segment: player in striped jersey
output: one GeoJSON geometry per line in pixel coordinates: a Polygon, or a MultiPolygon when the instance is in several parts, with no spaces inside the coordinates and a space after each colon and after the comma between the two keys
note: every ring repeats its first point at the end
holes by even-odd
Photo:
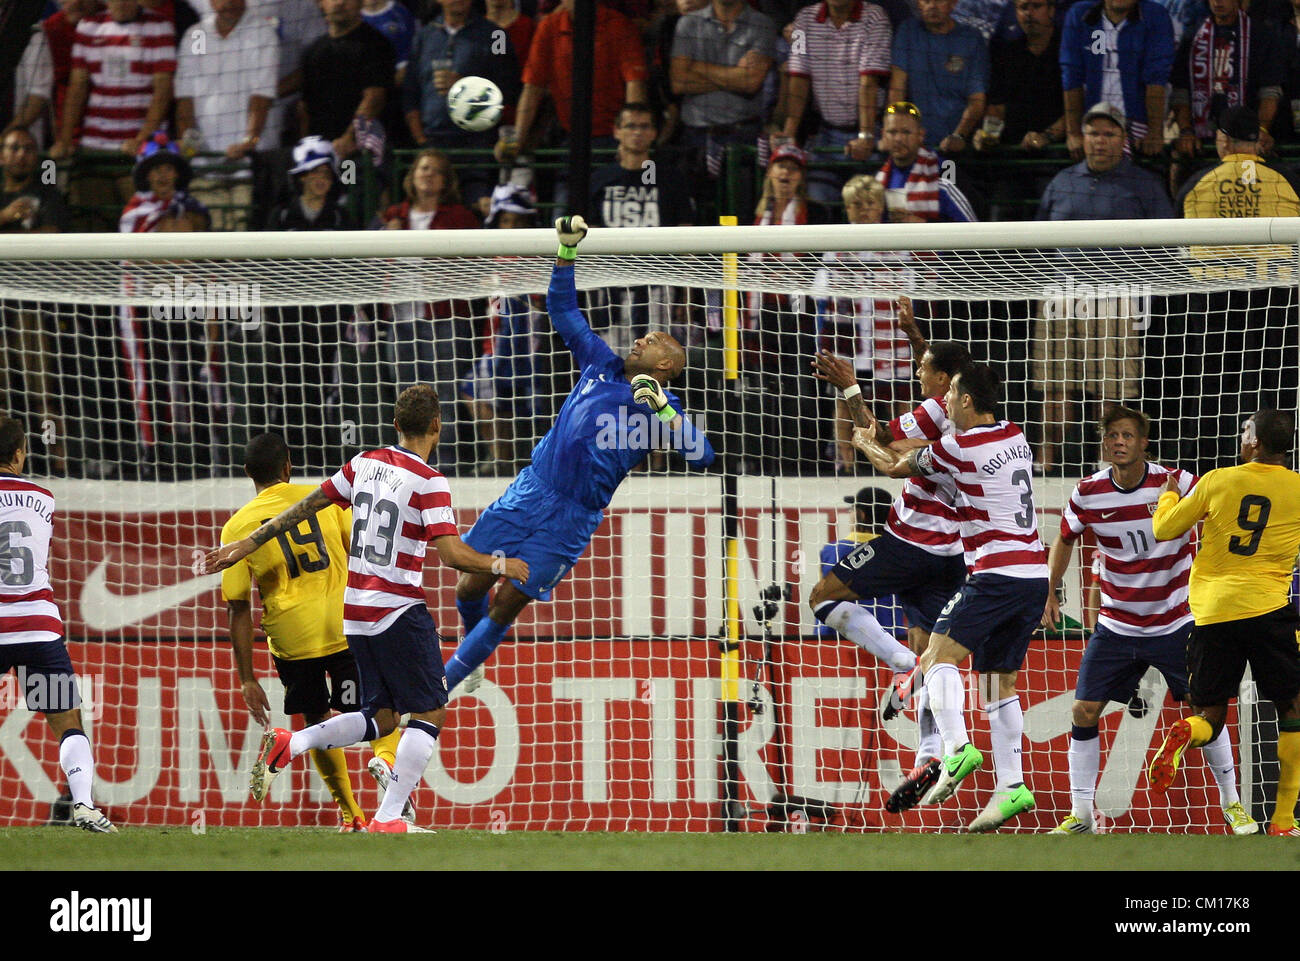
{"type": "Polygon", "coordinates": [[[360,454],[309,495],[244,538],[206,555],[207,570],[221,570],[332,505],[354,508],[343,617],[350,650],[355,658],[361,689],[361,708],[296,732],[274,728],[265,735],[251,778],[252,796],[261,801],[273,777],[291,760],[308,750],[341,747],[387,735],[396,729],[400,714],[411,714],[398,746],[392,776],[369,832],[402,833],[420,830],[401,818],[404,806],[432,756],[446,711],[447,690],[436,628],[425,603],[423,572],[426,545],[432,542],[443,563],[462,571],[496,572],[526,580],[529,566],[519,559],[482,554],[466,546],[459,538],[446,479],[426,462],[439,441],[441,426],[437,396],[433,388],[422,384],[406,388],[398,398],[395,414],[398,444],[360,454]]]}
{"type": "MultiPolygon", "coordinates": [[[[1068,759],[1073,811],[1050,834],[1091,834],[1093,827],[1093,805],[1100,766],[1099,718],[1108,701],[1126,702],[1149,667],[1155,666],[1165,678],[1175,701],[1186,700],[1188,688],[1186,649],[1192,626],[1187,587],[1194,551],[1190,531],[1172,540],[1156,541],[1152,515],[1164,484],[1175,483],[1180,494],[1187,495],[1196,478],[1180,469],[1171,470],[1146,461],[1150,421],[1142,411],[1116,405],[1099,421],[1103,457],[1111,465],[1078,483],[1063,512],[1059,537],[1050,550],[1048,562],[1051,589],[1042,620],[1045,628],[1061,620],[1055,589],[1062,581],[1078,538],[1091,528],[1101,551],[1101,605],[1097,623],[1079,666],[1068,759]]],[[[1225,728],[1203,750],[1218,786],[1224,818],[1235,835],[1257,834],[1258,827],[1239,800],[1231,741],[1225,728]]]]}
{"type": "Polygon", "coordinates": [[[676,449],[691,468],[706,469],[715,458],[707,437],[682,414],[682,403],[664,386],[685,367],[685,352],[673,337],[664,331],[651,331],[636,341],[626,357],[618,357],[591,329],[578,307],[574,273],[577,245],[588,231],[581,216],[556,220],[559,246],[547,298],[548,314],[581,371],[554,424],[532,451],[530,463],[480,516],[466,537],[467,545],[480,549],[505,549],[527,560],[532,579],[506,579],[489,601],[488,593],[500,578],[500,571],[464,575],[457,584],[457,605],[466,634],[447,664],[447,680],[451,689],[464,680],[466,692],[475,690],[483,677],[482,665],[502,642],[517,616],[534,600],[548,600],[551,592],[586,550],[618,485],[656,449],[676,449]]]}
{"type": "Polygon", "coordinates": [[[64,629],[49,579],[48,561],[55,503],[51,492],[20,477],[27,459],[27,445],[21,421],[0,415],[0,677],[17,668],[18,685],[30,710],[42,713],[59,743],[59,760],[73,798],[73,824],[93,833],[116,833],[116,827],[94,805],[92,794],[94,763],[89,741],[81,725],[80,698],[74,670],[64,643],[64,629]]]}
{"type": "MultiPolygon", "coordinates": [[[[252,583],[256,582],[263,607],[262,625],[276,670],[285,688],[284,710],[287,715],[301,714],[307,726],[322,723],[335,711],[355,710],[359,707],[357,670],[342,628],[352,514],[334,505],[318,513],[222,572],[222,593],[227,602],[230,636],[243,696],[252,717],[264,726],[269,722],[270,704],[253,671],[252,583]]],[[[245,471],[255,486],[256,496],[232,516],[221,531],[222,544],[238,541],[312,492],[312,485],[290,484],[291,466],[289,450],[281,436],[264,433],[250,440],[244,459],[245,471]]],[[[354,796],[343,749],[312,749],[312,761],[340,809],[343,832],[365,832],[367,821],[354,796]]],[[[394,764],[398,735],[396,731],[372,742],[371,772],[384,788],[394,764]]],[[[402,816],[414,822],[414,808],[408,803],[402,816]]]]}
{"type": "Polygon", "coordinates": [[[920,664],[925,676],[925,687],[947,754],[929,765],[940,772],[929,803],[939,803],[951,796],[960,781],[983,765],[983,755],[969,742],[964,717],[965,688],[958,666],[970,657],[973,669],[981,674],[980,696],[990,723],[997,783],[992,800],[969,827],[976,832],[995,830],[1009,819],[1034,807],[1034,797],[1022,778],[1023,715],[1016,687],[1025,652],[1042,615],[1048,592],[1046,556],[1038,531],[1032,481],[1033,454],[1020,428],[995,416],[1001,395],[999,378],[986,364],[971,364],[953,378],[945,399],[948,412],[958,432],[903,456],[882,446],[873,427],[856,429],[855,442],[878,468],[895,477],[949,477],[956,490],[956,510],[969,578],[943,608],[920,664]]]}
{"type": "MultiPolygon", "coordinates": [[[[941,480],[909,478],[891,506],[884,533],[848,554],[818,582],[809,595],[809,605],[818,619],[891,666],[896,674],[888,696],[882,700],[882,717],[888,721],[905,708],[910,697],[918,656],[924,651],[943,604],[959,588],[966,577],[951,485],[941,480]],[[892,594],[899,598],[909,625],[907,647],[895,640],[858,601],[892,594]]],[[[954,431],[942,400],[952,378],[970,359],[965,347],[948,341],[926,344],[917,332],[914,339],[919,341],[917,377],[927,399],[913,411],[882,425],[865,406],[852,364],[823,350],[815,360],[815,375],[839,389],[857,426],[876,425],[878,434],[895,452],[906,452],[954,431]]],[[[914,766],[918,778],[909,780],[887,801],[886,809],[895,814],[914,806],[938,778],[928,763],[943,752],[939,736],[923,691],[917,705],[921,731],[914,766]]],[[[910,305],[899,300],[899,316],[911,319],[910,305]]]]}
{"type": "Polygon", "coordinates": [[[1289,413],[1264,408],[1246,421],[1241,437],[1239,467],[1209,471],[1185,498],[1170,481],[1162,492],[1153,519],[1154,535],[1162,540],[1180,537],[1204,517],[1199,550],[1191,568],[1189,600],[1195,623],[1187,653],[1191,705],[1198,713],[1175,721],[1147,772],[1153,792],[1162,793],[1171,786],[1186,748],[1211,744],[1225,725],[1228,701],[1237,696],[1247,663],[1261,696],[1274,702],[1279,720],[1278,755],[1280,771],[1269,836],[1300,836],[1294,813],[1300,790],[1300,614],[1287,597],[1300,544],[1300,476],[1285,467],[1294,444],[1295,418],[1289,413]]]}

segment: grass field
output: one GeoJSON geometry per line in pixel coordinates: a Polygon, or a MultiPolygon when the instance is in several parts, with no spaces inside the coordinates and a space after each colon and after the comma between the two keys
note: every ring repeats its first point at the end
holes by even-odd
{"type": "Polygon", "coordinates": [[[1219,836],[1121,835],[1082,837],[811,833],[804,835],[764,834],[645,834],[448,831],[428,836],[339,835],[325,829],[210,829],[200,836],[183,829],[132,829],[115,836],[93,836],[65,828],[0,828],[0,870],[332,870],[365,869],[462,870],[988,870],[1295,871],[1300,868],[1300,847],[1294,840],[1219,836]]]}

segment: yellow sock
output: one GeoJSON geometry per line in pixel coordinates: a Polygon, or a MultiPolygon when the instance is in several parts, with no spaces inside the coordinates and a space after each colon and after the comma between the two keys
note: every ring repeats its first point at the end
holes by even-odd
{"type": "Polygon", "coordinates": [[[1280,765],[1280,772],[1276,795],[1276,803],[1272,819],[1275,828],[1285,831],[1295,826],[1295,810],[1300,790],[1300,730],[1284,730],[1279,733],[1277,749],[1280,765]]]}
{"type": "Polygon", "coordinates": [[[1201,747],[1213,740],[1213,727],[1202,715],[1195,715],[1186,718],[1191,728],[1192,735],[1188,747],[1201,747]]]}
{"type": "Polygon", "coordinates": [[[375,756],[380,758],[387,762],[390,768],[394,766],[396,748],[401,735],[401,728],[395,728],[390,734],[370,742],[375,756]]]}
{"type": "Polygon", "coordinates": [[[342,815],[349,822],[358,817],[364,818],[364,813],[357,804],[353,795],[345,754],[342,748],[334,748],[329,750],[311,749],[311,754],[314,765],[339,807],[342,815]]]}

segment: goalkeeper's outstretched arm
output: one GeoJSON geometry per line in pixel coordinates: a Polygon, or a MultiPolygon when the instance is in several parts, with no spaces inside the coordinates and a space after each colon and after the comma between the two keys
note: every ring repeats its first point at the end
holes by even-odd
{"type": "Polygon", "coordinates": [[[587,226],[580,216],[557,219],[556,228],[560,243],[547,296],[547,310],[554,327],[572,353],[579,368],[615,357],[613,351],[593,332],[579,309],[574,274],[574,261],[576,257],[576,246],[587,233],[587,226]]]}

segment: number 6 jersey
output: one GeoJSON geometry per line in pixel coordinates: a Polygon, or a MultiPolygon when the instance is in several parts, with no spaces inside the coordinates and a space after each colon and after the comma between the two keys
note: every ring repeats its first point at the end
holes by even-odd
{"type": "Polygon", "coordinates": [[[59,611],[54,599],[47,568],[55,500],[48,490],[10,474],[0,472],[0,644],[18,644],[47,642],[62,639],[64,632],[59,611]]]}
{"type": "Polygon", "coordinates": [[[1070,543],[1091,527],[1101,554],[1099,624],[1116,633],[1128,636],[1169,634],[1193,620],[1188,604],[1188,580],[1194,552],[1190,532],[1170,541],[1156,542],[1152,518],[1161,490],[1171,472],[1177,476],[1180,494],[1187,495],[1197,480],[1181,468],[1171,471],[1162,466],[1148,463],[1142,481],[1130,490],[1116,486],[1109,467],[1079,482],[1062,512],[1061,537],[1070,543]]]}
{"type": "Polygon", "coordinates": [[[956,512],[968,570],[972,574],[987,573],[1020,578],[1047,578],[1046,554],[1039,535],[1032,485],[1032,452],[1020,428],[1006,420],[940,438],[932,446],[918,450],[915,464],[927,475],[950,475],[956,488],[956,512]]]}
{"type": "Polygon", "coordinates": [[[358,454],[320,488],[339,507],[352,505],[353,519],[344,610],[344,633],[351,635],[375,636],[387,629],[407,607],[427,602],[423,587],[423,567],[427,543],[441,536],[459,536],[451,504],[450,488],[444,476],[410,451],[396,446],[358,454]]]}
{"type": "Polygon", "coordinates": [[[1172,494],[1162,495],[1152,522],[1156,538],[1164,541],[1181,536],[1204,517],[1199,546],[1190,574],[1190,604],[1197,626],[1255,617],[1275,611],[1287,605],[1291,578],[1300,546],[1300,476],[1283,466],[1252,462],[1234,467],[1212,470],[1203,476],[1188,496],[1177,501],[1172,494]]]}

